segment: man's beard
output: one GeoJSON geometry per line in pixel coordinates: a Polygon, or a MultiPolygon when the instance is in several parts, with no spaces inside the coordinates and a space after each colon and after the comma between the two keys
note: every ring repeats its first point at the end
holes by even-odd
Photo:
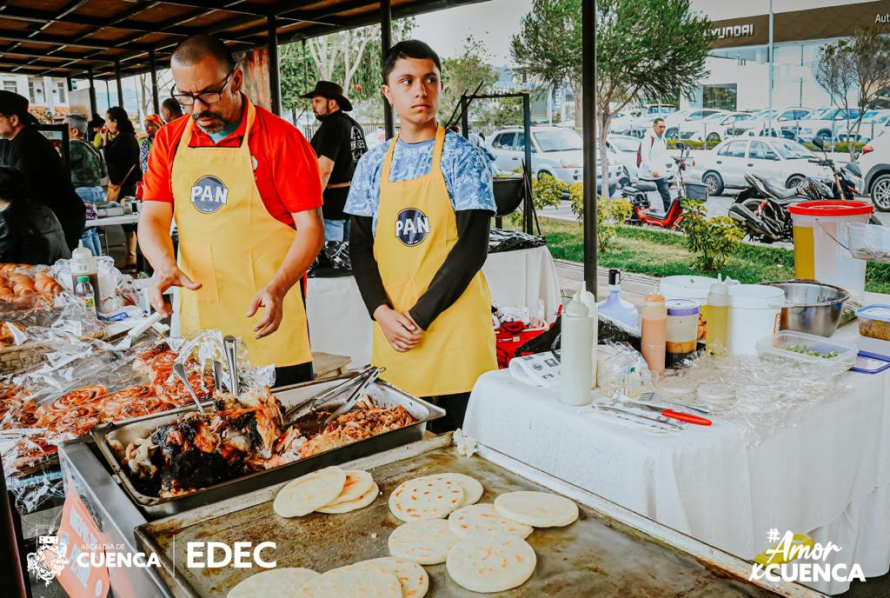
{"type": "Polygon", "coordinates": [[[191,117],[202,131],[208,134],[213,134],[218,133],[226,127],[228,123],[223,118],[221,114],[213,111],[206,111],[199,113],[193,113],[191,117]],[[198,120],[202,118],[215,118],[216,122],[212,125],[206,127],[201,125],[198,120]]]}

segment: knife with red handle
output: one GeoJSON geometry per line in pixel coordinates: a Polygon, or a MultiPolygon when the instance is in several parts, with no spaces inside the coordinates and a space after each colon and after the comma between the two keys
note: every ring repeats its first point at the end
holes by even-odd
{"type": "Polygon", "coordinates": [[[659,412],[662,416],[681,421],[697,425],[708,426],[712,426],[712,421],[699,416],[667,409],[663,409],[659,406],[629,401],[625,401],[625,404],[634,407],[646,409],[646,410],[659,412]]]}

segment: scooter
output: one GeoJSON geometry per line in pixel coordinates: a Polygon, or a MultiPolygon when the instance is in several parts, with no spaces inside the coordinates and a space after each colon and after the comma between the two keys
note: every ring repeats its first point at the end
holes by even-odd
{"type": "Polygon", "coordinates": [[[625,186],[622,190],[622,197],[630,201],[633,210],[627,222],[629,224],[640,225],[645,224],[662,228],[677,228],[683,218],[681,199],[686,196],[685,182],[683,174],[687,167],[690,151],[681,141],[676,147],[681,150],[681,156],[672,158],[676,164],[677,170],[676,178],[678,189],[678,197],[672,201],[666,213],[662,214],[650,212],[651,204],[648,193],[657,191],[657,185],[653,182],[639,180],[635,184],[625,186]]]}

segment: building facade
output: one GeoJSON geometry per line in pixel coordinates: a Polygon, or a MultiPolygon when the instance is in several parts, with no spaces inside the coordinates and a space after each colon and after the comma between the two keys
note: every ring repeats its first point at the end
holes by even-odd
{"type": "MultiPolygon", "coordinates": [[[[864,26],[877,26],[890,35],[890,0],[867,2],[835,0],[829,5],[823,0],[773,0],[773,108],[801,106],[811,108],[834,105],[834,99],[817,82],[813,70],[821,47],[849,37],[864,26]]],[[[711,18],[717,35],[707,62],[709,73],[692,96],[681,100],[681,107],[716,108],[745,111],[768,108],[770,83],[769,22],[768,3],[753,1],[733,3],[734,11],[741,15],[730,18],[711,18]]],[[[713,1],[697,2],[695,8],[710,16],[713,8],[718,15],[726,14],[725,6],[713,1]]],[[[854,90],[848,97],[851,105],[855,105],[858,97],[854,90]]]]}
{"type": "Polygon", "coordinates": [[[31,106],[31,110],[37,114],[45,114],[57,117],[66,114],[68,110],[69,95],[67,80],[63,78],[43,77],[23,74],[9,73],[0,73],[0,89],[13,92],[28,98],[31,106]]]}

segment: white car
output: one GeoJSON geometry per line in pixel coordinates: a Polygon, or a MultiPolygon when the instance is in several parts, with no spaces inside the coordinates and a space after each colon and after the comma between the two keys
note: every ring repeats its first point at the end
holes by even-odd
{"type": "Polygon", "coordinates": [[[874,205],[878,210],[886,212],[890,210],[890,135],[882,135],[881,137],[871,140],[863,149],[863,154],[858,161],[864,177],[864,182],[862,191],[870,196],[874,205]]]}
{"type": "Polygon", "coordinates": [[[692,121],[683,125],[680,134],[680,140],[706,141],[710,143],[717,143],[731,136],[731,130],[741,128],[749,121],[755,120],[753,114],[741,112],[734,112],[730,113],[717,113],[698,121],[692,121]]]}
{"type": "MultiPolygon", "coordinates": [[[[536,177],[549,175],[569,185],[584,181],[583,160],[583,137],[572,129],[549,126],[536,126],[531,129],[532,174],[536,177]]],[[[509,172],[522,167],[524,159],[525,134],[521,127],[513,127],[499,130],[490,136],[486,143],[486,147],[495,157],[495,164],[499,170],[509,172]]],[[[610,170],[609,184],[610,190],[617,188],[620,172],[618,168],[610,170]]],[[[601,187],[602,169],[598,163],[597,177],[601,187]]]]}
{"type": "Polygon", "coordinates": [[[639,138],[627,135],[613,135],[609,134],[607,138],[607,146],[610,151],[609,159],[611,169],[617,163],[624,169],[624,173],[631,183],[638,181],[638,168],[636,162],[637,151],[641,142],[639,138]]]}
{"type": "MultiPolygon", "coordinates": [[[[664,118],[666,127],[665,135],[667,139],[672,140],[678,139],[682,128],[689,123],[702,120],[712,115],[719,113],[728,113],[727,111],[716,109],[688,109],[676,112],[664,118]]],[[[645,125],[645,129],[652,129],[653,119],[645,125]]]]}
{"type": "Polygon", "coordinates": [[[800,123],[798,123],[813,111],[809,109],[800,107],[794,107],[777,110],[763,110],[753,114],[753,118],[739,124],[737,134],[743,131],[753,131],[756,136],[766,136],[783,137],[787,139],[795,139],[800,123]],[[768,132],[770,125],[772,119],[772,133],[768,132]]]}
{"type": "Polygon", "coordinates": [[[841,129],[846,131],[848,118],[852,121],[859,117],[859,109],[848,110],[832,107],[819,108],[800,120],[797,134],[797,138],[803,142],[809,142],[816,136],[822,137],[823,141],[830,143],[832,139],[836,139],[841,129]]]}
{"type": "Polygon", "coordinates": [[[701,182],[709,187],[709,195],[722,195],[725,188],[744,188],[748,186],[743,175],[748,171],[774,181],[786,187],[793,187],[805,177],[828,178],[832,176],[830,169],[811,162],[817,158],[816,154],[797,142],[780,138],[762,137],[732,137],[723,142],[710,151],[699,153],[696,157],[694,168],[690,170],[690,178],[701,182]]]}
{"type": "Polygon", "coordinates": [[[850,138],[857,142],[867,142],[874,138],[876,138],[885,132],[890,124],[890,110],[870,110],[864,114],[857,134],[855,123],[851,123],[852,134],[848,134],[846,123],[839,127],[837,136],[839,140],[846,141],[850,138]]]}

